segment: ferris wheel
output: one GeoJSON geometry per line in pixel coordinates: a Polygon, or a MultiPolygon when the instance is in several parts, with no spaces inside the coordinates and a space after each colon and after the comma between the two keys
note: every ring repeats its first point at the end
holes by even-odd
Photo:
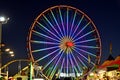
{"type": "Polygon", "coordinates": [[[28,39],[28,48],[30,57],[33,62],[35,62],[39,63],[40,66],[42,66],[42,73],[48,77],[52,78],[56,75],[58,75],[64,77],[74,76],[75,77],[80,75],[84,75],[84,73],[86,69],[88,73],[89,72],[94,68],[96,64],[99,64],[101,55],[101,41],[98,30],[93,22],[85,13],[80,10],[70,6],[62,5],[57,6],[51,7],[44,11],[40,14],[38,16],[34,21],[30,29],[28,39]]]}

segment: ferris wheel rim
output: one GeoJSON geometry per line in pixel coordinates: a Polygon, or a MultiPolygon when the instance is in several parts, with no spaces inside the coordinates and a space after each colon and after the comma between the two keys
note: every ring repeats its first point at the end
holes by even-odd
{"type": "MultiPolygon", "coordinates": [[[[72,9],[74,9],[78,11],[87,17],[87,19],[89,19],[94,27],[97,33],[99,40],[100,38],[99,43],[101,44],[99,44],[101,49],[100,52],[100,57],[102,52],[102,48],[101,39],[99,33],[94,23],[90,18],[89,16],[88,16],[82,11],[74,7],[66,5],[56,5],[58,6],[54,6],[47,9],[41,13],[40,13],[38,17],[37,15],[37,19],[36,17],[30,29],[31,30],[32,30],[36,22],[40,17],[41,15],[42,17],[42,14],[46,13],[49,9],[53,9],[59,7],[57,8],[64,7],[68,7],[72,9]]],[[[29,32],[28,36],[29,34],[28,40],[29,41],[30,40],[31,36],[31,32],[29,32]]],[[[30,43],[28,42],[28,46],[27,49],[29,47],[30,50],[31,50],[30,45],[30,43]]],[[[32,60],[34,63],[34,58],[31,56],[33,55],[31,55],[30,56],[32,60]]],[[[31,54],[31,51],[30,52],[30,54],[31,54]]],[[[100,62],[100,61],[99,60],[99,62],[100,62]]]]}
{"type": "MultiPolygon", "coordinates": [[[[99,56],[101,57],[102,50],[101,39],[98,31],[94,23],[93,22],[85,13],[78,9],[77,8],[65,5],[60,5],[58,6],[54,6],[47,9],[40,14],[39,15],[34,21],[30,29],[28,40],[29,56],[30,55],[32,61],[35,62],[36,62],[34,59],[33,54],[32,56],[31,43],[30,42],[32,34],[32,31],[35,25],[37,20],[45,13],[47,13],[47,11],[57,8],[65,8],[63,7],[68,8],[69,8],[77,11],[81,13],[83,14],[81,15],[83,15],[90,21],[94,28],[97,34],[97,36],[99,39],[98,38],[99,43],[100,44],[98,44],[100,48],[99,51],[99,56]]],[[[97,62],[98,65],[100,61],[100,57],[97,62]]]]}

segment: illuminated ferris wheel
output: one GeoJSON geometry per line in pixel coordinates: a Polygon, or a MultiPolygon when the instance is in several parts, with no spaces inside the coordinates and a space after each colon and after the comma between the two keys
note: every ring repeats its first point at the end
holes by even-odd
{"type": "Polygon", "coordinates": [[[28,40],[28,48],[30,57],[33,62],[35,62],[39,63],[39,65],[43,67],[42,70],[43,74],[47,76],[45,77],[49,77],[52,78],[57,74],[62,77],[66,77],[73,76],[75,77],[80,75],[84,75],[85,73],[85,70],[87,70],[86,72],[90,72],[94,67],[97,63],[98,65],[100,60],[101,54],[101,40],[97,29],[95,25],[91,19],[84,13],[80,10],[70,6],[62,5],[57,6],[51,7],[46,10],[40,14],[39,15],[35,20],[32,25],[30,29],[28,40]]]}

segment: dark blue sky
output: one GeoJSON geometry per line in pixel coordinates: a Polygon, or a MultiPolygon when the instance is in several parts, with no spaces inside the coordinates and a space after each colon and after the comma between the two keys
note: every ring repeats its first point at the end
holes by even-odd
{"type": "Polygon", "coordinates": [[[50,7],[57,5],[67,5],[75,7],[81,10],[85,13],[92,19],[95,24],[96,25],[101,37],[102,43],[102,58],[101,56],[102,63],[108,57],[109,53],[109,45],[111,41],[113,45],[113,54],[111,54],[115,57],[119,55],[120,55],[120,16],[120,1],[118,0],[25,0],[3,0],[1,1],[0,2],[0,14],[4,14],[4,15],[9,17],[10,19],[7,24],[3,25],[3,40],[2,40],[8,47],[12,48],[15,53],[15,57],[16,59],[21,58],[28,58],[26,44],[27,44],[27,40],[29,29],[35,18],[43,11],[50,7]]]}

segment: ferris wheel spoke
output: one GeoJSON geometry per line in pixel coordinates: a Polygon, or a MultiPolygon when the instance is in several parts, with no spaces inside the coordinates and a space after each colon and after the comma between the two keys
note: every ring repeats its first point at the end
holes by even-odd
{"type": "MultiPolygon", "coordinates": [[[[48,77],[49,75],[52,79],[54,74],[55,74],[56,70],[55,71],[54,66],[56,65],[50,64],[52,67],[49,72],[48,77]],[[54,68],[54,72],[53,70],[54,68]]],[[[55,63],[57,61],[56,59],[55,63]]]]}
{"type": "Polygon", "coordinates": [[[60,42],[60,41],[47,35],[41,33],[34,30],[32,31],[36,34],[35,35],[42,37],[41,36],[44,38],[46,38],[51,39],[55,41],[60,42]]]}
{"type": "MultiPolygon", "coordinates": [[[[84,16],[83,14],[77,25],[74,31],[73,32],[71,37],[75,36],[76,34],[75,33],[78,29],[84,17],[84,16]]],[[[73,37],[73,39],[74,39],[74,38],[73,37]]]]}
{"type": "Polygon", "coordinates": [[[76,39],[74,39],[74,42],[84,37],[85,37],[90,34],[94,32],[96,30],[91,30],[93,31],[90,31],[87,33],[83,35],[76,39]]]}
{"type": "Polygon", "coordinates": [[[74,74],[76,70],[77,74],[78,73],[77,69],[74,64],[72,59],[71,56],[72,53],[69,54],[70,64],[71,62],[73,70],[74,74]],[[75,70],[75,71],[74,72],[74,70],[75,70]]]}
{"type": "Polygon", "coordinates": [[[70,38],[73,32],[73,28],[76,16],[77,10],[76,10],[74,14],[74,16],[72,22],[71,28],[70,31],[70,36],[69,34],[70,38]]]}
{"type": "Polygon", "coordinates": [[[62,57],[63,56],[63,52],[62,52],[59,58],[52,71],[51,74],[52,74],[56,73],[54,72],[56,68],[62,57]]]}
{"type": "Polygon", "coordinates": [[[63,58],[62,63],[60,70],[60,73],[58,74],[62,73],[63,66],[65,61],[65,58],[63,58]]]}
{"type": "Polygon", "coordinates": [[[50,66],[47,70],[45,74],[48,76],[50,76],[51,73],[54,66],[55,65],[50,64],[50,66]]]}
{"type": "Polygon", "coordinates": [[[54,31],[51,31],[45,27],[45,26],[40,23],[41,22],[36,21],[39,26],[37,27],[41,28],[41,27],[45,29],[47,31],[58,39],[60,40],[60,38],[54,33],[52,32],[54,31]]]}
{"type": "Polygon", "coordinates": [[[52,65],[51,71],[50,69],[48,76],[50,76],[50,78],[53,78],[54,72],[56,72],[56,70],[53,71],[55,65],[50,64],[52,65]],[[53,72],[53,73],[52,74],[52,72],[53,72]]]}
{"type": "Polygon", "coordinates": [[[74,45],[77,47],[88,48],[97,49],[100,48],[96,46],[92,46],[80,45],[74,45]]]}
{"type": "Polygon", "coordinates": [[[32,52],[34,53],[35,52],[45,51],[57,48],[59,48],[59,46],[55,46],[53,47],[45,48],[33,50],[32,52]]]}
{"type": "Polygon", "coordinates": [[[67,32],[66,30],[67,34],[66,32],[67,36],[70,36],[68,34],[69,30],[68,29],[68,25],[69,13],[69,9],[67,7],[67,32]]]}
{"type": "Polygon", "coordinates": [[[64,33],[64,37],[66,35],[65,32],[65,26],[64,26],[62,14],[60,8],[59,9],[59,13],[62,25],[64,33]]]}
{"type": "Polygon", "coordinates": [[[31,40],[30,42],[34,43],[43,44],[47,44],[52,45],[50,44],[55,45],[59,45],[59,43],[52,42],[42,41],[31,40]]]}
{"type": "Polygon", "coordinates": [[[88,28],[88,26],[91,22],[90,20],[78,33],[72,38],[75,39],[87,26],[88,28]]]}
{"type": "Polygon", "coordinates": [[[68,74],[68,68],[69,70],[68,61],[68,52],[67,55],[67,76],[68,74]]]}
{"type": "MultiPolygon", "coordinates": [[[[75,47],[76,48],[76,51],[73,47],[73,50],[81,56],[88,62],[90,61],[83,55],[79,52],[77,50],[79,50],[79,49],[75,47]]],[[[90,63],[94,65],[95,64],[91,61],[90,63]]]]}
{"type": "MultiPolygon", "coordinates": [[[[58,63],[57,59],[56,62],[57,60],[57,64],[53,65],[50,71],[48,72],[51,74],[49,74],[51,78],[53,77],[57,69],[54,69],[57,67],[58,63]]],[[[62,54],[61,55],[62,57],[62,54]]],[[[59,57],[59,59],[60,59],[60,58],[59,57]]]]}
{"type": "Polygon", "coordinates": [[[75,48],[77,49],[88,54],[93,56],[96,57],[96,55],[92,53],[82,49],[80,49],[76,47],[75,48]]]}
{"type": "Polygon", "coordinates": [[[57,49],[48,54],[35,61],[36,62],[38,62],[52,55],[53,54],[54,54],[60,49],[57,49]]]}
{"type": "Polygon", "coordinates": [[[78,59],[85,68],[87,68],[86,64],[77,56],[78,59]]]}
{"type": "Polygon", "coordinates": [[[79,71],[82,72],[81,68],[79,66],[79,64],[78,64],[76,59],[73,54],[71,54],[73,58],[73,60],[74,60],[76,65],[77,65],[79,71]]]}
{"type": "Polygon", "coordinates": [[[62,52],[61,49],[57,55],[53,57],[53,59],[46,64],[43,69],[43,71],[46,67],[47,69],[47,66],[53,62],[61,53],[62,52]]]}
{"type": "Polygon", "coordinates": [[[84,43],[94,41],[98,40],[98,38],[93,38],[91,39],[85,40],[77,42],[75,42],[75,44],[84,43]]]}
{"type": "Polygon", "coordinates": [[[52,74],[50,75],[51,77],[52,79],[53,77],[55,74],[55,73],[57,70],[55,68],[54,72],[52,69],[52,74]]]}
{"type": "Polygon", "coordinates": [[[43,16],[45,19],[50,25],[58,35],[60,38],[63,37],[58,34],[60,34],[55,28],[53,25],[44,14],[43,16]]]}
{"type": "Polygon", "coordinates": [[[61,33],[62,37],[64,36],[59,24],[52,10],[50,8],[50,11],[56,24],[57,24],[58,29],[60,30],[60,35],[61,33]]]}

